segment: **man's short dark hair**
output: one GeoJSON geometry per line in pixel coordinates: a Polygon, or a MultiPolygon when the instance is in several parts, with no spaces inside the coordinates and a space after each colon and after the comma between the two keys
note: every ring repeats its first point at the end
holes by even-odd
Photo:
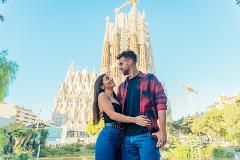
{"type": "Polygon", "coordinates": [[[131,59],[135,64],[137,61],[137,56],[134,51],[129,50],[125,50],[127,51],[124,51],[117,56],[117,58],[118,60],[123,57],[126,58],[131,59]]]}

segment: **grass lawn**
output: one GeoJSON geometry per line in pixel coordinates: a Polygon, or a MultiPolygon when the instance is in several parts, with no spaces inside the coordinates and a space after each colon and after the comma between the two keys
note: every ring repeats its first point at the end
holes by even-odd
{"type": "MultiPolygon", "coordinates": [[[[84,155],[86,156],[82,155],[84,156],[78,156],[70,157],[72,156],[58,157],[48,157],[40,158],[37,160],[93,160],[94,158],[94,156],[92,155],[84,155]]],[[[31,160],[36,160],[36,158],[32,158],[31,160]]]]}

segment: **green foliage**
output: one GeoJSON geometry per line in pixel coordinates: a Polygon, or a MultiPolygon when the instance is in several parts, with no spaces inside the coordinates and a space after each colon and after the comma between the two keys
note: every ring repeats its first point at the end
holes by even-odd
{"type": "Polygon", "coordinates": [[[237,152],[240,152],[240,146],[238,148],[237,146],[234,150],[237,152]]]}
{"type": "MultiPolygon", "coordinates": [[[[225,158],[232,159],[234,155],[232,150],[221,148],[218,146],[223,146],[231,144],[232,145],[240,145],[240,103],[234,103],[232,104],[225,105],[220,108],[215,106],[210,106],[208,111],[199,115],[190,117],[186,117],[172,123],[168,125],[168,142],[165,150],[170,159],[174,156],[174,159],[196,159],[197,157],[206,158],[216,157],[221,158],[225,158]]],[[[240,150],[237,146],[234,151],[240,151],[240,150]]]]}
{"type": "Polygon", "coordinates": [[[225,151],[223,148],[217,148],[213,149],[213,156],[219,158],[220,158],[224,155],[225,151]]]}
{"type": "Polygon", "coordinates": [[[169,102],[168,107],[166,113],[166,122],[168,123],[172,123],[173,121],[172,115],[172,111],[170,103],[169,102]]]}
{"type": "Polygon", "coordinates": [[[191,135],[187,136],[185,141],[183,141],[183,144],[187,145],[188,147],[189,145],[190,151],[190,157],[194,158],[201,157],[202,155],[201,150],[204,145],[203,144],[201,141],[201,140],[198,136],[194,135],[189,134],[191,135]]]}
{"type": "Polygon", "coordinates": [[[224,158],[234,158],[234,154],[231,152],[230,151],[226,151],[224,154],[224,158]]]}
{"type": "Polygon", "coordinates": [[[16,159],[14,155],[4,155],[0,157],[4,159],[2,160],[15,160],[16,159]]]}
{"type": "Polygon", "coordinates": [[[206,145],[208,146],[203,146],[201,149],[201,154],[204,155],[206,156],[204,157],[212,157],[213,155],[213,151],[215,147],[211,145],[206,145]]]}
{"type": "MultiPolygon", "coordinates": [[[[4,17],[0,12],[0,21],[3,22],[4,21],[4,17]]],[[[5,3],[7,0],[0,0],[0,5],[5,3]]]]}
{"type": "Polygon", "coordinates": [[[8,0],[1,0],[0,3],[4,3],[3,4],[8,0]]]}
{"type": "Polygon", "coordinates": [[[93,155],[94,151],[95,144],[89,144],[85,145],[78,143],[74,144],[68,144],[57,147],[47,147],[43,149],[40,155],[42,157],[53,157],[68,156],[72,156],[89,155],[93,155]]]}
{"type": "MultiPolygon", "coordinates": [[[[205,144],[203,144],[201,140],[198,136],[190,134],[187,136],[182,136],[177,140],[175,140],[175,145],[170,145],[170,148],[173,148],[169,150],[170,152],[170,157],[177,157],[188,158],[192,158],[192,159],[201,157],[202,155],[211,157],[210,156],[208,153],[207,155],[204,153],[203,152],[207,151],[206,148],[207,148],[205,144]]],[[[171,143],[173,143],[172,141],[171,143]]]]}
{"type": "Polygon", "coordinates": [[[236,103],[228,105],[224,105],[223,108],[218,108],[215,106],[211,106],[207,112],[200,116],[195,119],[192,125],[191,129],[195,134],[200,135],[206,135],[210,137],[218,138],[223,139],[226,141],[228,141],[232,142],[239,143],[240,139],[240,105],[237,103],[236,103]]]}
{"type": "Polygon", "coordinates": [[[239,5],[240,5],[240,0],[236,0],[236,4],[239,5]]]}
{"type": "Polygon", "coordinates": [[[224,125],[224,119],[222,110],[214,106],[210,108],[209,111],[208,111],[201,116],[195,119],[192,126],[192,131],[197,134],[200,135],[204,134],[208,135],[212,137],[217,137],[219,138],[225,136],[226,132],[223,123],[224,125]]]}
{"type": "Polygon", "coordinates": [[[27,152],[20,154],[17,158],[16,160],[28,160],[30,158],[29,153],[25,153],[27,152]]]}
{"type": "Polygon", "coordinates": [[[10,82],[11,84],[16,77],[16,74],[18,70],[19,66],[18,65],[15,61],[7,60],[8,52],[7,50],[4,50],[0,52],[0,102],[2,102],[5,96],[6,97],[8,93],[8,88],[10,84],[10,82]]]}
{"type": "Polygon", "coordinates": [[[234,158],[234,154],[231,152],[227,151],[220,147],[213,149],[213,154],[214,158],[234,158]]]}
{"type": "Polygon", "coordinates": [[[92,136],[99,134],[99,133],[102,129],[104,126],[104,121],[102,120],[101,119],[98,125],[93,125],[93,120],[92,120],[88,122],[87,126],[86,131],[89,135],[94,135],[92,136]]]}
{"type": "Polygon", "coordinates": [[[11,129],[9,132],[14,141],[13,142],[13,146],[14,152],[16,155],[20,155],[22,153],[27,151],[31,152],[35,149],[33,145],[37,134],[35,133],[37,132],[32,129],[28,128],[18,128],[14,129],[11,129]]]}
{"type": "Polygon", "coordinates": [[[240,142],[240,104],[236,103],[229,105],[225,105],[223,109],[222,108],[224,115],[223,113],[224,120],[224,124],[223,124],[225,129],[227,133],[225,137],[223,137],[227,140],[231,141],[240,142]]]}
{"type": "Polygon", "coordinates": [[[181,126],[181,130],[184,134],[188,134],[192,133],[191,126],[192,128],[193,121],[197,118],[194,116],[190,116],[192,117],[187,117],[182,120],[180,124],[181,126]]]}
{"type": "Polygon", "coordinates": [[[0,157],[3,153],[3,149],[4,147],[7,143],[6,137],[5,137],[4,133],[4,129],[0,128],[0,157]]]}
{"type": "Polygon", "coordinates": [[[40,144],[41,146],[45,146],[46,145],[46,141],[48,134],[48,130],[44,129],[41,129],[40,132],[40,144]]]}
{"type": "Polygon", "coordinates": [[[3,147],[5,151],[4,150],[4,154],[10,155],[14,155],[17,160],[24,160],[29,158],[31,154],[36,155],[38,147],[38,145],[37,136],[40,135],[39,142],[41,144],[41,148],[44,148],[45,146],[46,140],[48,133],[48,131],[44,129],[38,131],[30,128],[26,128],[22,125],[18,124],[13,124],[7,127],[6,129],[7,131],[7,135],[4,135],[8,137],[7,142],[7,144],[3,147]]]}
{"type": "Polygon", "coordinates": [[[174,158],[189,158],[190,156],[190,154],[191,150],[189,146],[178,143],[175,148],[169,151],[169,157],[174,158]]]}

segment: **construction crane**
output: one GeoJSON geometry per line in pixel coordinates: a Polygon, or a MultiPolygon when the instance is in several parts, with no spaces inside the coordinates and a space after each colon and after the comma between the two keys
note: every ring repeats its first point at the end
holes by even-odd
{"type": "Polygon", "coordinates": [[[136,4],[137,2],[137,0],[131,0],[129,1],[128,1],[123,4],[119,7],[118,6],[115,10],[115,13],[119,13],[121,9],[122,9],[127,6],[131,4],[136,4]]]}
{"type": "Polygon", "coordinates": [[[184,89],[184,90],[187,94],[189,106],[190,108],[189,107],[190,113],[188,114],[193,115],[195,114],[195,112],[193,108],[194,103],[193,102],[193,96],[194,94],[198,94],[198,90],[197,92],[192,86],[188,84],[188,85],[183,84],[177,81],[174,81],[174,84],[184,89]]]}
{"type": "Polygon", "coordinates": [[[174,81],[175,84],[181,87],[183,87],[188,94],[195,94],[193,93],[197,94],[198,92],[197,91],[193,89],[194,88],[189,85],[190,84],[186,85],[176,81],[174,81]]]}

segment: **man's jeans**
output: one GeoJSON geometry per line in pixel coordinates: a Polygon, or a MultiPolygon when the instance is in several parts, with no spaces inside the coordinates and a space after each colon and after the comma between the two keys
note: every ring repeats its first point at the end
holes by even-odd
{"type": "Polygon", "coordinates": [[[160,158],[160,153],[159,148],[156,147],[157,142],[152,136],[149,132],[147,132],[142,134],[134,136],[126,136],[124,139],[123,143],[122,160],[159,160],[160,158]]]}

